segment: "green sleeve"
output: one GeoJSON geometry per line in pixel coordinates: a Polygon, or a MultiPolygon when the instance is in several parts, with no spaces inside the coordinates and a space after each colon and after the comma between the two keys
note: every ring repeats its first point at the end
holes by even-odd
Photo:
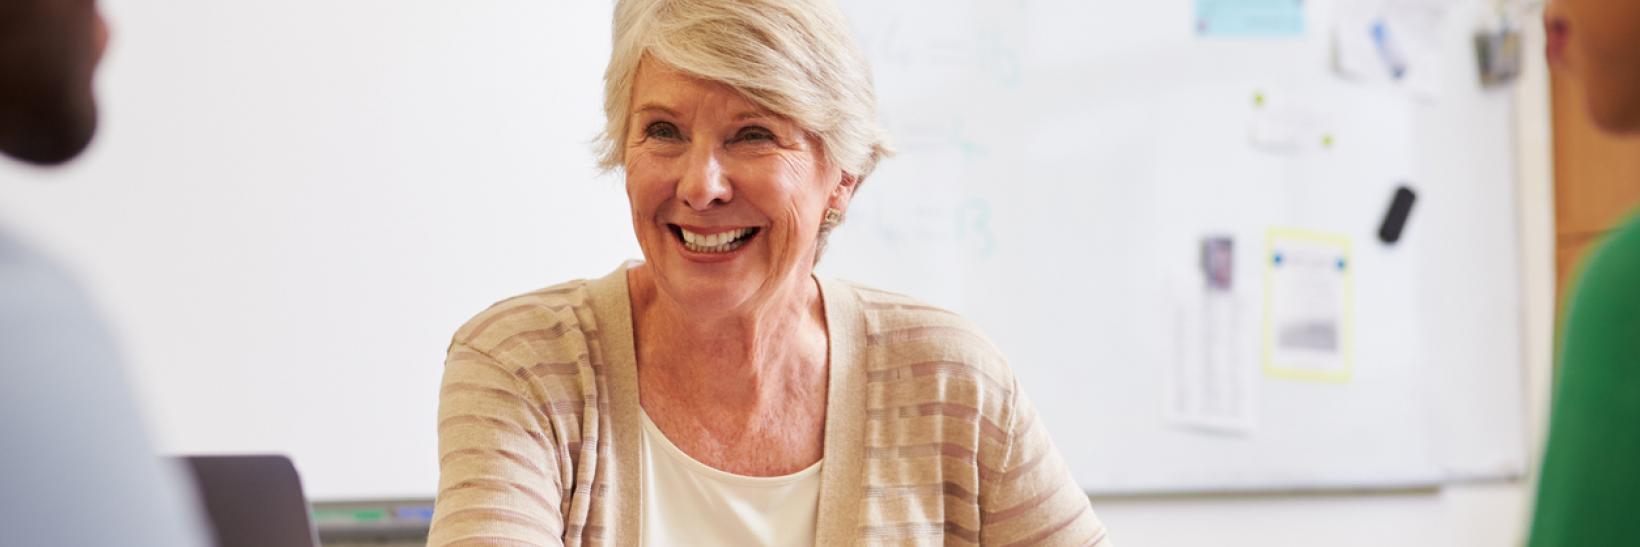
{"type": "Polygon", "coordinates": [[[1640,546],[1640,217],[1630,221],[1591,257],[1577,285],[1564,323],[1559,374],[1554,398],[1548,441],[1529,545],[1536,547],[1583,546],[1640,546]]]}

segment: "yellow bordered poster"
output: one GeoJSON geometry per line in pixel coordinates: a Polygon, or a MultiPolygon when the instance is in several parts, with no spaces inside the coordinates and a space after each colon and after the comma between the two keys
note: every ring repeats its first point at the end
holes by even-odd
{"type": "Polygon", "coordinates": [[[1349,382],[1353,369],[1353,269],[1349,239],[1343,236],[1293,228],[1271,228],[1266,237],[1263,336],[1263,370],[1266,375],[1279,378],[1338,383],[1349,382]]]}

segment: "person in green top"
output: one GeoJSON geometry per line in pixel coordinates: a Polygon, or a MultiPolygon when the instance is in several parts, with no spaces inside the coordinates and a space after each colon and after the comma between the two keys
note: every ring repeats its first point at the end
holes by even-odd
{"type": "MultiPolygon", "coordinates": [[[[1530,538],[1531,547],[1640,546],[1640,217],[1632,217],[1589,258],[1575,286],[1564,323],[1559,371],[1547,447],[1530,538]]],[[[1585,89],[1583,100],[1596,124],[1611,133],[1640,134],[1640,0],[1553,0],[1546,13],[1549,60],[1555,70],[1580,80],[1585,89]]]]}

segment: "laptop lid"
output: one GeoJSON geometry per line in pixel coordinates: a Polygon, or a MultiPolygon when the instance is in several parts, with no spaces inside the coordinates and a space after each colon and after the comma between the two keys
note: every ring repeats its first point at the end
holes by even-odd
{"type": "Polygon", "coordinates": [[[292,463],[287,457],[279,455],[224,455],[220,456],[190,456],[181,458],[194,477],[199,497],[220,547],[318,547],[317,537],[310,515],[309,505],[303,493],[299,477],[292,463]]]}

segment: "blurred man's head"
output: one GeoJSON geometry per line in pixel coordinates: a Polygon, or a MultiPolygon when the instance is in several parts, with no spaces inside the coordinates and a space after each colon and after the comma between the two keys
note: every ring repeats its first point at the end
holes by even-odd
{"type": "Polygon", "coordinates": [[[85,148],[95,130],[97,115],[92,93],[92,76],[106,42],[107,32],[93,0],[0,0],[0,152],[27,162],[47,165],[66,162],[85,148]]]}
{"type": "Polygon", "coordinates": [[[1546,13],[1550,62],[1556,69],[1565,71],[1581,81],[1585,89],[1585,100],[1595,123],[1607,131],[1633,133],[1640,132],[1640,0],[1553,0],[1546,13]]]}

